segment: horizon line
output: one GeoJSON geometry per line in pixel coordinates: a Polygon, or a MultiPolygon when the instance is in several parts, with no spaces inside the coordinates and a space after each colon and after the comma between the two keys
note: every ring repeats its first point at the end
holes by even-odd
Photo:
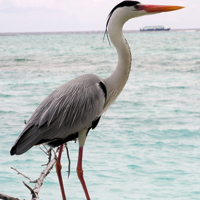
{"type": "MultiPolygon", "coordinates": [[[[30,34],[36,35],[49,34],[73,34],[90,33],[103,33],[106,31],[100,30],[92,30],[88,31],[28,31],[20,32],[22,31],[16,32],[0,32],[0,35],[21,35],[25,34],[23,35],[30,34]]],[[[176,31],[188,31],[186,30],[191,31],[189,30],[194,31],[200,31],[200,28],[180,28],[176,29],[172,29],[169,31],[167,32],[173,31],[171,32],[176,31]]],[[[124,33],[139,32],[141,31],[139,30],[123,30],[124,33]]],[[[157,32],[159,32],[158,30],[157,32]]]]}

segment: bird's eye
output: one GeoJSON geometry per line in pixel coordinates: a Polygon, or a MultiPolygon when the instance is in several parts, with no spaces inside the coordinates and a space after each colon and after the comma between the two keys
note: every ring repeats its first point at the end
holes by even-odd
{"type": "Polygon", "coordinates": [[[137,10],[141,10],[142,7],[140,5],[136,5],[133,7],[137,10]]]}

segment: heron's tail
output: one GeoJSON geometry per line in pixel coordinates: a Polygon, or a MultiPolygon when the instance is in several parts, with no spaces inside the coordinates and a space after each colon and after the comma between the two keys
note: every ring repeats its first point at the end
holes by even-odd
{"type": "Polygon", "coordinates": [[[39,134],[38,127],[33,125],[33,126],[25,128],[23,132],[20,135],[15,143],[11,149],[10,154],[13,155],[19,155],[25,153],[27,151],[41,140],[41,134],[39,134]]]}

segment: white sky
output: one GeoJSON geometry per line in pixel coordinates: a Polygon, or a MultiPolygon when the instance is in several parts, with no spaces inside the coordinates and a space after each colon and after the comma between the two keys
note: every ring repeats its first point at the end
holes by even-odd
{"type": "MultiPolygon", "coordinates": [[[[104,30],[107,16],[112,8],[121,1],[119,0],[0,0],[0,32],[36,32],[59,31],[93,31],[104,30]]],[[[200,28],[200,0],[143,0],[142,3],[147,4],[170,5],[177,5],[184,6],[187,8],[177,11],[150,16],[143,17],[131,20],[125,25],[125,30],[137,30],[145,26],[156,25],[164,25],[167,29],[168,27],[175,28],[200,28]]]]}

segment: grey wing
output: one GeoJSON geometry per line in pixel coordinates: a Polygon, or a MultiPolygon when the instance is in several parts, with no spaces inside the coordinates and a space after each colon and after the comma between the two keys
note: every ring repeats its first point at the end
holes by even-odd
{"type": "Polygon", "coordinates": [[[77,133],[85,128],[89,128],[92,126],[92,122],[100,117],[102,113],[105,104],[106,96],[106,90],[102,80],[97,76],[91,74],[87,74],[76,78],[61,86],[52,92],[39,106],[33,114],[29,120],[27,125],[13,146],[11,150],[11,155],[16,154],[21,154],[30,149],[33,145],[45,142],[65,139],[71,134],[77,133]]]}

